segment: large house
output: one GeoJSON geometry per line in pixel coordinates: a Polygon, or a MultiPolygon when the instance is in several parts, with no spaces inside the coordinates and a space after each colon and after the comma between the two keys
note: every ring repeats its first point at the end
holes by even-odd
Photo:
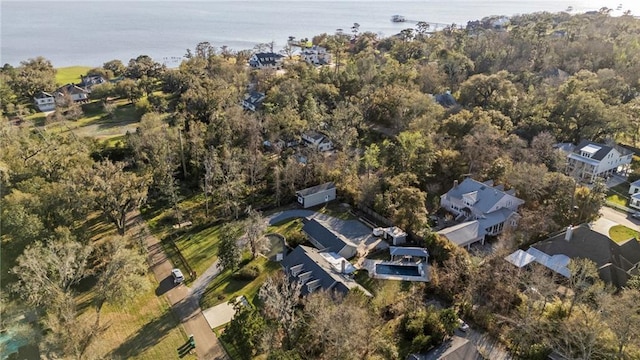
{"type": "Polygon", "coordinates": [[[566,173],[581,181],[592,182],[599,177],[605,178],[613,174],[618,173],[626,174],[629,170],[632,159],[632,152],[615,145],[611,146],[597,143],[583,139],[568,155],[566,173]]]}
{"type": "Polygon", "coordinates": [[[275,69],[279,69],[282,67],[284,59],[283,55],[278,54],[271,52],[267,53],[257,53],[252,56],[249,61],[249,65],[254,68],[263,69],[269,69],[267,68],[275,69]]]}
{"type": "Polygon", "coordinates": [[[576,227],[569,227],[564,231],[533,245],[525,251],[519,250],[508,256],[506,260],[521,268],[531,263],[536,262],[567,278],[571,275],[569,268],[570,260],[579,258],[590,259],[596,264],[600,276],[603,281],[621,287],[625,285],[630,276],[640,273],[640,242],[633,238],[621,243],[617,243],[605,235],[593,230],[589,224],[584,224],[576,227]]]}
{"type": "Polygon", "coordinates": [[[302,139],[306,145],[317,150],[321,152],[333,150],[333,144],[330,139],[326,136],[320,133],[312,131],[302,133],[302,139]]]}
{"type": "Polygon", "coordinates": [[[347,259],[349,259],[356,255],[357,250],[357,246],[340,234],[334,233],[314,219],[309,220],[303,219],[304,224],[302,230],[307,236],[310,242],[319,250],[323,252],[330,252],[335,253],[347,259]]]}
{"type": "Polygon", "coordinates": [[[54,94],[57,100],[58,99],[66,95],[70,96],[73,101],[77,102],[88,101],[89,97],[89,91],[74,84],[70,83],[57,89],[54,94]]]}
{"type": "Polygon", "coordinates": [[[328,53],[326,48],[315,45],[311,47],[302,50],[301,55],[301,59],[306,62],[310,64],[317,65],[323,65],[331,63],[331,56],[329,52],[328,53]]]}
{"type": "Polygon", "coordinates": [[[77,85],[90,93],[93,86],[103,84],[107,82],[107,80],[100,75],[88,75],[86,76],[82,76],[81,78],[81,82],[77,85]]]}
{"type": "Polygon", "coordinates": [[[302,284],[301,295],[306,295],[319,290],[329,291],[335,294],[344,296],[352,289],[357,288],[365,294],[371,296],[369,292],[347,275],[355,270],[351,264],[337,254],[328,252],[322,252],[310,247],[300,245],[284,258],[281,264],[285,273],[290,281],[297,281],[302,284]]]}
{"type": "Polygon", "coordinates": [[[640,179],[635,181],[630,184],[629,193],[630,198],[629,205],[631,207],[636,209],[640,209],[640,179]]]}
{"type": "Polygon", "coordinates": [[[52,94],[42,91],[41,92],[37,94],[34,98],[35,104],[38,109],[43,112],[48,111],[53,111],[55,108],[55,98],[52,94]]]}
{"type": "Polygon", "coordinates": [[[437,233],[444,236],[452,242],[460,246],[469,246],[476,242],[484,242],[486,236],[495,236],[499,234],[507,227],[515,227],[519,216],[516,210],[525,202],[516,197],[514,190],[504,191],[503,185],[493,186],[493,181],[480,182],[470,178],[467,178],[459,184],[455,181],[453,187],[446,193],[442,195],[440,203],[441,207],[454,215],[459,224],[442,230],[437,233]]]}

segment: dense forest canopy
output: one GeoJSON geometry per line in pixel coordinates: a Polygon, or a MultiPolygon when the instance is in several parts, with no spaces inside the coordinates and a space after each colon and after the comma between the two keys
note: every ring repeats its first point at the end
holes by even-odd
{"type": "MultiPolygon", "coordinates": [[[[605,11],[591,14],[542,13],[513,16],[506,27],[495,28],[492,18],[431,32],[423,23],[386,39],[354,27],[352,33],[320,34],[312,42],[330,49],[335,63],[317,68],[288,56],[283,71],[247,68],[250,51],[233,51],[200,42],[176,69],[168,69],[143,54],[125,64],[115,59],[89,72],[113,81],[93,87],[90,103],[82,105],[65,100],[44,123],[77,121],[97,107],[107,117],[123,116],[113,103],[123,99],[141,121],[115,145],[29,123],[34,95],[41,91],[52,92],[56,89],[54,65],[42,57],[26,60],[16,68],[6,65],[0,70],[0,183],[3,287],[12,283],[12,295],[44,309],[49,335],[47,349],[53,354],[83,357],[89,342],[99,335],[102,304],[121,301],[136,281],[144,283],[139,247],[131,237],[105,239],[96,244],[86,237],[85,219],[97,213],[113,225],[120,237],[127,234],[128,214],[146,203],[148,208],[172,208],[175,223],[192,210],[182,200],[199,196],[202,210],[198,225],[243,217],[247,208],[265,209],[291,203],[296,190],[328,181],[336,182],[342,202],[374,210],[425,241],[433,257],[435,278],[429,289],[466,314],[479,305],[474,320],[504,338],[516,355],[531,359],[551,349],[579,358],[630,358],[639,352],[624,329],[611,319],[637,319],[638,313],[624,313],[610,302],[594,305],[593,296],[602,295],[589,264],[577,264],[589,275],[585,292],[576,294],[568,311],[559,303],[551,311],[519,294],[522,287],[550,288],[536,273],[522,280],[497,257],[473,265],[465,252],[451,247],[429,229],[429,215],[438,212],[440,195],[465,176],[502,184],[525,200],[518,229],[500,238],[510,250],[561,228],[595,219],[604,200],[602,184],[586,188],[563,173],[566,161],[552,146],[557,143],[590,140],[640,146],[640,20],[628,15],[613,18],[605,11]],[[97,278],[96,322],[90,326],[79,326],[72,301],[77,283],[89,276],[97,278]],[[309,148],[265,147],[263,143],[291,142],[308,130],[324,133],[337,149],[328,155],[309,148]],[[245,112],[240,104],[249,89],[266,94],[261,110],[245,112]],[[124,288],[114,294],[111,263],[131,267],[131,278],[117,280],[124,288]],[[59,266],[60,258],[73,259],[73,276],[59,266]],[[456,100],[443,107],[436,99],[443,94],[456,100]],[[558,333],[575,334],[574,338],[557,337],[558,333]],[[56,339],[70,327],[75,330],[56,339]]],[[[427,308],[415,297],[400,298],[392,308],[370,303],[356,295],[335,302],[319,295],[308,298],[302,309],[290,308],[301,320],[290,324],[268,309],[269,301],[288,301],[269,293],[288,286],[275,278],[260,292],[267,310],[244,310],[229,330],[237,342],[256,353],[269,352],[269,359],[327,358],[396,358],[405,351],[425,351],[453,332],[455,313],[427,308]],[[340,345],[336,325],[356,334],[351,343],[340,345]],[[394,318],[397,334],[388,329],[394,318]],[[271,348],[259,335],[268,334],[271,348]]],[[[623,291],[620,301],[637,304],[638,288],[623,291]]],[[[422,299],[425,289],[420,287],[413,296],[422,299]]]]}

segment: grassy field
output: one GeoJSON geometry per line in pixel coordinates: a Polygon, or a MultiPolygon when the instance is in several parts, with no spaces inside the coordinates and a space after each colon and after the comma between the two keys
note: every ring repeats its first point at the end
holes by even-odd
{"type": "MultiPolygon", "coordinates": [[[[177,348],[187,340],[187,335],[183,332],[178,320],[172,312],[166,299],[157,297],[153,288],[140,295],[131,303],[124,306],[104,305],[101,316],[101,323],[109,325],[106,332],[100,336],[98,340],[93,343],[88,350],[88,354],[93,354],[95,358],[159,359],[177,357],[177,348]]],[[[87,316],[89,322],[95,315],[93,307],[87,306],[83,316],[87,316]]],[[[90,292],[82,299],[80,303],[91,304],[90,292]]],[[[189,356],[184,359],[195,359],[195,356],[189,356]]]]}
{"type": "Polygon", "coordinates": [[[59,85],[64,85],[70,83],[80,83],[80,75],[84,75],[93,67],[83,66],[72,66],[68,67],[56,68],[56,83],[59,85]]]}
{"type": "Polygon", "coordinates": [[[231,271],[227,270],[219,274],[208,286],[201,301],[201,307],[204,309],[226,302],[243,294],[254,306],[258,303],[257,294],[261,285],[266,279],[270,275],[281,269],[279,263],[270,261],[260,256],[255,259],[247,263],[243,266],[249,266],[253,265],[258,266],[261,270],[259,276],[253,280],[247,281],[236,279],[231,271]]]}
{"type": "Polygon", "coordinates": [[[640,239],[640,232],[637,231],[622,225],[616,225],[609,229],[609,235],[611,239],[617,242],[623,242],[631,238],[635,237],[636,239],[640,239]]]}

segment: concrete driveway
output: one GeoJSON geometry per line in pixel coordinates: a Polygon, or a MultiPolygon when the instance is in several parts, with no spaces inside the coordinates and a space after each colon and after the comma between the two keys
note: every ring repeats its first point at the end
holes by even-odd
{"type": "Polygon", "coordinates": [[[635,230],[640,230],[640,220],[632,218],[631,214],[622,212],[605,206],[600,209],[600,214],[604,219],[608,220],[617,224],[623,225],[635,230]]]}

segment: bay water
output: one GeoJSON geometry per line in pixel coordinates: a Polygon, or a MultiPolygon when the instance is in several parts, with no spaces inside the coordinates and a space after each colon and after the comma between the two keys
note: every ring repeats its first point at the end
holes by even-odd
{"type": "Polygon", "coordinates": [[[111,59],[119,59],[126,63],[131,58],[144,54],[170,66],[177,66],[188,48],[193,49],[197,43],[207,41],[219,49],[223,45],[235,50],[250,49],[259,43],[275,42],[276,48],[284,46],[289,36],[309,38],[322,33],[335,33],[338,28],[348,33],[355,22],[360,24],[360,32],[370,31],[383,36],[390,36],[421,21],[434,23],[463,25],[470,21],[493,15],[510,15],[543,11],[556,12],[571,8],[573,12],[585,12],[607,7],[613,10],[613,17],[628,9],[635,15],[640,14],[640,0],[527,0],[501,0],[489,1],[467,0],[427,0],[413,1],[349,0],[225,1],[221,0],[207,1],[168,0],[150,1],[111,1],[107,0],[57,1],[1,0],[0,5],[0,64],[8,63],[15,66],[21,61],[38,56],[45,56],[57,67],[76,65],[98,66],[111,59]],[[395,13],[404,16],[408,21],[404,23],[394,23],[389,20],[395,13]]]}

